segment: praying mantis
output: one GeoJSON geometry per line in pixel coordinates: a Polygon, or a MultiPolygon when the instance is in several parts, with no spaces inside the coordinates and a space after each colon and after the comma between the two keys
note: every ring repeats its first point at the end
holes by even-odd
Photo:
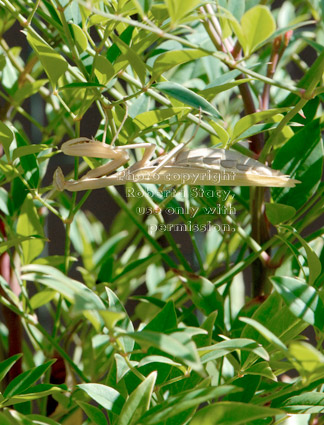
{"type": "Polygon", "coordinates": [[[60,167],[55,171],[53,181],[54,187],[58,190],[78,191],[101,188],[112,185],[122,185],[128,182],[165,184],[172,185],[186,184],[191,185],[244,186],[281,187],[293,187],[300,182],[249,157],[235,151],[215,148],[199,148],[190,150],[185,148],[185,144],[181,143],[168,153],[152,159],[156,145],[148,143],[140,143],[116,147],[96,140],[80,137],[63,143],[61,148],[64,154],[69,155],[112,159],[112,161],[89,171],[80,179],[66,181],[60,167]],[[127,149],[145,148],[142,159],[126,169],[112,173],[122,166],[130,160],[127,149]]]}
{"type": "MultiPolygon", "coordinates": [[[[299,181],[293,179],[277,170],[272,169],[256,160],[235,151],[216,148],[199,148],[190,150],[185,147],[195,136],[199,127],[198,125],[193,135],[186,143],[181,143],[168,153],[152,160],[156,145],[149,143],[140,143],[115,147],[115,142],[126,120],[128,113],[128,107],[125,103],[125,114],[120,126],[112,140],[110,145],[105,143],[108,124],[108,120],[106,120],[102,141],[81,137],[69,140],[62,145],[61,149],[64,154],[74,156],[81,156],[108,159],[113,161],[88,171],[81,179],[66,181],[60,167],[56,169],[53,179],[53,185],[58,190],[78,191],[102,188],[113,185],[122,185],[128,182],[147,183],[155,183],[165,185],[177,185],[181,184],[196,185],[241,186],[286,187],[294,187],[299,181]],[[144,148],[142,159],[126,169],[112,173],[129,161],[128,149],[144,148]]],[[[201,110],[199,110],[199,121],[201,118],[201,110]]]]}

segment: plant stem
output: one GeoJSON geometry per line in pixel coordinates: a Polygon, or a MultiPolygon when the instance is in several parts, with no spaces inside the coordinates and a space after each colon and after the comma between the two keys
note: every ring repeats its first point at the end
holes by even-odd
{"type": "Polygon", "coordinates": [[[266,252],[268,248],[276,245],[280,242],[273,237],[262,245],[262,249],[258,251],[251,254],[243,260],[234,265],[229,271],[219,278],[214,282],[215,287],[219,287],[226,283],[236,275],[241,272],[249,266],[256,260],[257,260],[262,253],[266,252]]]}
{"type": "Polygon", "coordinates": [[[144,226],[137,218],[134,212],[130,210],[125,201],[119,195],[115,187],[109,185],[106,189],[110,194],[117,204],[126,212],[129,217],[135,224],[143,234],[145,238],[153,247],[160,255],[161,257],[168,266],[172,268],[177,268],[177,264],[167,255],[163,252],[160,246],[156,240],[148,233],[144,226]]]}
{"type": "Polygon", "coordinates": [[[41,0],[36,0],[35,4],[34,5],[33,9],[27,20],[26,26],[27,25],[29,26],[33,18],[35,13],[36,13],[37,8],[39,7],[40,1],[41,0]]]}

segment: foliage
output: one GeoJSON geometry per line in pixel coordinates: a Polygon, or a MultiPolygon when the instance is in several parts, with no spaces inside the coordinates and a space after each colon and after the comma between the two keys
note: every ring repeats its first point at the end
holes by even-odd
{"type": "MultiPolygon", "coordinates": [[[[323,8],[319,1],[289,0],[279,6],[265,1],[132,0],[83,1],[79,0],[0,0],[0,137],[3,149],[0,160],[1,260],[0,295],[4,321],[0,327],[1,424],[191,425],[280,424],[293,414],[299,424],[323,423],[324,333],[323,259],[324,255],[322,216],[324,187],[321,181],[323,165],[322,127],[323,123],[323,8]],[[191,139],[190,147],[210,146],[230,148],[258,158],[301,182],[297,187],[266,189],[254,187],[182,187],[177,191],[151,184],[127,183],[120,191],[110,185],[101,194],[120,208],[109,227],[96,217],[101,205],[94,205],[91,214],[84,206],[86,199],[91,206],[92,192],[79,195],[56,191],[47,179],[59,162],[69,161],[58,153],[61,142],[81,135],[111,142],[116,137],[119,146],[140,142],[154,143],[158,154],[191,139]],[[56,228],[64,226],[65,242],[57,256],[48,237],[47,224],[55,218],[56,228]],[[98,121],[97,134],[86,134],[89,120],[98,121]],[[304,51],[315,59],[306,64],[304,51]]],[[[78,178],[87,167],[98,167],[102,160],[85,158],[83,162],[76,160],[69,178],[78,178]]],[[[140,150],[130,159],[130,165],[142,157],[140,150]]]]}

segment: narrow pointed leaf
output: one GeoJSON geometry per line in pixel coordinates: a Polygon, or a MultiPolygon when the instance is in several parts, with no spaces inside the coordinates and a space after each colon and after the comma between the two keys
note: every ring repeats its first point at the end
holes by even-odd
{"type": "Polygon", "coordinates": [[[300,235],[292,226],[284,225],[286,226],[281,226],[284,228],[290,230],[299,241],[305,250],[306,252],[307,259],[309,270],[309,276],[308,281],[309,285],[313,285],[318,276],[320,275],[322,270],[322,266],[321,262],[319,258],[312,248],[310,246],[300,235]]]}
{"type": "Polygon", "coordinates": [[[103,412],[98,408],[94,406],[87,403],[81,401],[77,401],[77,403],[82,409],[93,423],[97,425],[107,425],[107,420],[103,412]]]}
{"type": "Polygon", "coordinates": [[[155,88],[166,94],[171,97],[175,98],[179,101],[196,109],[200,109],[205,112],[213,116],[214,118],[221,119],[220,115],[216,108],[210,103],[202,97],[191,90],[184,87],[177,83],[171,82],[162,82],[155,85],[155,88]]]}
{"type": "Polygon", "coordinates": [[[143,331],[125,334],[144,347],[154,347],[159,349],[177,358],[195,370],[201,372],[202,368],[196,348],[194,344],[190,343],[184,344],[176,338],[169,335],[158,332],[149,331],[143,330],[143,331]]]}
{"type": "Polygon", "coordinates": [[[293,188],[272,188],[272,196],[275,201],[281,203],[294,207],[296,210],[307,203],[308,199],[315,193],[322,178],[323,162],[324,151],[323,150],[323,143],[321,139],[321,128],[319,119],[315,119],[300,130],[281,147],[276,156],[272,164],[272,168],[277,169],[286,174],[302,182],[293,188]]]}
{"type": "Polygon", "coordinates": [[[155,425],[165,421],[170,420],[171,425],[172,418],[189,409],[195,409],[201,404],[226,395],[232,393],[241,391],[241,389],[232,385],[225,385],[222,386],[194,389],[182,392],[179,394],[171,396],[164,402],[151,408],[141,419],[140,423],[144,425],[155,425]]]}
{"type": "Polygon", "coordinates": [[[95,66],[94,72],[100,84],[105,85],[112,79],[115,73],[114,68],[110,61],[106,58],[103,56],[98,55],[94,62],[94,66],[95,66]]]}
{"type": "Polygon", "coordinates": [[[14,355],[7,359],[6,359],[0,363],[0,383],[12,367],[22,356],[22,354],[20,353],[15,355],[14,355]]]}
{"type": "Polygon", "coordinates": [[[12,131],[6,124],[1,121],[0,122],[0,139],[7,157],[8,158],[10,157],[9,150],[10,145],[14,138],[14,135],[12,131]]]}
{"type": "MultiPolygon", "coordinates": [[[[32,199],[32,195],[28,194],[24,202],[18,219],[17,226],[17,231],[20,235],[27,236],[38,235],[43,236],[43,228],[40,221],[36,208],[32,199]]],[[[22,250],[23,264],[28,264],[32,262],[43,250],[44,246],[44,240],[39,238],[35,238],[22,242],[22,250]]]]}
{"type": "Polygon", "coordinates": [[[270,203],[266,203],[265,205],[266,209],[266,213],[267,217],[269,220],[273,225],[277,225],[283,222],[287,221],[291,219],[295,216],[296,212],[296,209],[290,206],[284,204],[270,203]]]}
{"type": "Polygon", "coordinates": [[[153,68],[152,78],[155,79],[163,73],[168,70],[178,65],[191,61],[195,60],[199,58],[207,55],[207,53],[203,51],[196,49],[185,49],[181,50],[174,50],[163,53],[156,59],[154,63],[153,68]]]}
{"type": "Polygon", "coordinates": [[[316,290],[300,280],[292,277],[276,276],[270,278],[277,292],[280,294],[290,310],[295,316],[302,319],[308,323],[317,327],[322,330],[324,326],[324,305],[316,290]]]}
{"type": "Polygon", "coordinates": [[[173,26],[175,26],[180,22],[181,22],[186,15],[193,11],[194,8],[198,6],[201,2],[200,0],[188,0],[184,1],[174,0],[165,0],[169,13],[171,20],[173,26]]]}
{"type": "Polygon", "coordinates": [[[56,360],[51,360],[37,367],[31,369],[19,375],[10,382],[3,393],[3,395],[6,399],[22,393],[32,386],[51,366],[56,360]]]}
{"type": "Polygon", "coordinates": [[[255,329],[268,341],[272,344],[274,345],[281,350],[286,351],[287,351],[287,347],[285,345],[272,331],[268,329],[263,325],[254,319],[247,317],[240,317],[239,320],[246,323],[251,326],[255,329]]]}
{"type": "Polygon", "coordinates": [[[55,87],[59,78],[63,75],[68,68],[68,64],[66,60],[57,52],[42,39],[35,31],[27,30],[27,41],[31,46],[38,56],[47,74],[52,85],[55,87]]]}
{"type": "Polygon", "coordinates": [[[287,112],[288,108],[279,108],[275,109],[271,109],[264,111],[262,111],[247,115],[240,119],[235,125],[232,136],[233,140],[237,139],[247,130],[255,124],[260,122],[269,120],[272,117],[282,112],[287,112]]]}
{"type": "Polygon", "coordinates": [[[272,35],[276,28],[275,21],[269,9],[265,6],[261,5],[257,5],[246,12],[242,17],[241,22],[242,30],[244,34],[246,42],[245,46],[244,46],[246,54],[250,54],[263,42],[272,35]]]}
{"type": "Polygon", "coordinates": [[[134,123],[142,130],[160,123],[175,115],[188,112],[191,110],[187,107],[175,107],[173,108],[159,109],[145,112],[138,114],[134,119],[134,123]]]}
{"type": "Polygon", "coordinates": [[[118,420],[117,425],[134,425],[138,424],[139,418],[148,410],[150,403],[157,375],[157,372],[153,372],[134,390],[126,401],[124,405],[118,420]]]}
{"type": "Polygon", "coordinates": [[[285,411],[292,414],[313,414],[324,413],[324,394],[322,393],[311,392],[307,392],[302,394],[291,397],[287,400],[281,405],[279,407],[285,411]]]}
{"type": "Polygon", "coordinates": [[[245,424],[255,420],[274,416],[283,413],[280,410],[267,407],[260,406],[253,404],[234,402],[219,402],[206,407],[205,407],[197,412],[193,419],[189,424],[192,425],[209,425],[213,424],[222,425],[234,425],[245,424]]]}
{"type": "Polygon", "coordinates": [[[265,360],[269,360],[269,355],[265,349],[259,344],[257,342],[250,339],[241,338],[239,339],[235,339],[223,341],[213,345],[199,349],[199,354],[201,355],[201,359],[202,363],[206,363],[209,361],[225,356],[230,353],[236,350],[243,350],[252,351],[252,352],[265,360]]]}
{"type": "Polygon", "coordinates": [[[124,403],[124,400],[120,393],[114,389],[108,386],[101,384],[95,384],[88,383],[84,384],[79,384],[78,387],[87,393],[90,397],[107,410],[119,415],[121,411],[122,407],[124,403]]]}

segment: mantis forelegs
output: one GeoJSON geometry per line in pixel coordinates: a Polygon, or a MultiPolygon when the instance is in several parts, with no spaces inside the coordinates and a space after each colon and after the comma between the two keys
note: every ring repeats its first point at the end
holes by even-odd
{"type": "MultiPolygon", "coordinates": [[[[73,156],[84,156],[91,157],[112,159],[112,161],[89,171],[79,180],[65,182],[64,175],[59,167],[54,174],[54,186],[60,191],[65,189],[72,190],[86,190],[87,188],[104,187],[99,184],[101,183],[96,183],[96,179],[101,179],[107,176],[130,160],[126,149],[144,148],[145,150],[142,159],[132,166],[132,170],[144,167],[152,157],[155,149],[155,145],[145,143],[114,147],[104,143],[86,138],[80,137],[82,138],[73,139],[63,144],[62,149],[63,153],[73,156]]],[[[111,177],[109,180],[114,181],[111,177]]]]}

